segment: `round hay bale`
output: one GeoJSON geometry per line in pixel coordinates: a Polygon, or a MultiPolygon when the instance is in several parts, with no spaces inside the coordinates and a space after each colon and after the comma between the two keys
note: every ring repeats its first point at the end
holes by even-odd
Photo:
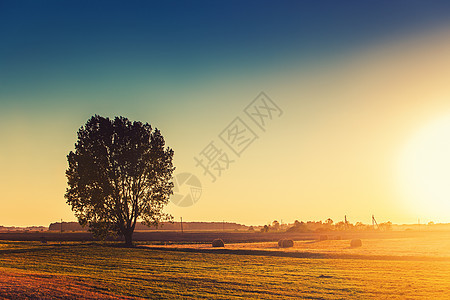
{"type": "Polygon", "coordinates": [[[320,235],[319,238],[320,241],[323,241],[328,240],[328,236],[326,235],[320,235]]]}
{"type": "Polygon", "coordinates": [[[294,241],[290,239],[284,239],[282,240],[281,241],[281,246],[279,247],[286,248],[293,247],[294,245],[294,241]]]}
{"type": "Polygon", "coordinates": [[[212,247],[223,247],[225,246],[223,240],[221,239],[216,239],[212,241],[212,247]]]}
{"type": "Polygon", "coordinates": [[[362,245],[362,241],[359,239],[355,239],[351,240],[350,246],[353,247],[361,247],[362,245]]]}

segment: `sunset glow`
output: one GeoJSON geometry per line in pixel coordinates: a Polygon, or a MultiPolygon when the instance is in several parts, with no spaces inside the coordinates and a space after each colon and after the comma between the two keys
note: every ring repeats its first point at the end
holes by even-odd
{"type": "Polygon", "coordinates": [[[267,300],[326,299],[450,299],[450,1],[272,0],[136,0],[0,0],[0,299],[231,299],[267,300]]]}
{"type": "Polygon", "coordinates": [[[400,174],[402,181],[404,194],[409,201],[405,201],[405,206],[413,205],[413,210],[420,216],[437,221],[445,221],[450,210],[450,124],[450,116],[447,115],[439,119],[433,120],[419,129],[407,144],[400,160],[400,174]]]}
{"type": "MultiPolygon", "coordinates": [[[[370,222],[371,215],[397,223],[414,223],[418,220],[450,222],[450,215],[446,215],[448,189],[443,181],[449,178],[445,168],[449,162],[444,150],[448,148],[447,116],[450,112],[448,81],[450,77],[450,26],[439,9],[422,15],[423,9],[411,7],[411,11],[386,19],[383,10],[361,4],[354,8],[358,13],[347,11],[337,5],[329,17],[322,16],[320,5],[277,11],[259,6],[261,16],[267,16],[266,30],[249,25],[245,11],[227,8],[220,14],[203,14],[208,26],[197,24],[197,19],[181,14],[177,17],[187,23],[182,30],[158,16],[151,7],[146,7],[121,28],[110,15],[86,15],[83,29],[69,25],[79,19],[72,17],[70,8],[61,8],[69,19],[63,20],[52,14],[48,17],[61,24],[53,29],[37,15],[30,13],[29,22],[38,22],[36,36],[44,39],[49,33],[55,41],[24,48],[14,34],[8,34],[10,50],[3,55],[3,86],[0,92],[0,165],[1,221],[7,225],[45,225],[60,219],[75,221],[73,213],[65,202],[67,155],[74,147],[77,131],[94,113],[111,117],[119,115],[149,123],[160,129],[168,145],[173,148],[176,173],[191,172],[201,181],[202,193],[195,205],[183,208],[170,203],[166,209],[176,217],[194,221],[225,220],[250,224],[264,224],[278,218],[290,223],[296,220],[342,220],[345,214],[352,221],[370,222]],[[212,140],[235,161],[214,183],[193,160],[212,140]],[[238,157],[218,136],[236,117],[240,117],[259,137],[238,157]],[[263,90],[284,113],[279,117],[274,117],[263,131],[243,111],[263,90]],[[361,23],[361,32],[355,32],[350,20],[361,23]],[[236,22],[228,26],[227,16],[235,14],[236,22]],[[314,35],[301,29],[314,28],[314,35]],[[193,38],[189,43],[184,42],[187,34],[193,38]],[[58,27],[65,28],[66,32],[59,34],[58,27]],[[62,55],[48,56],[57,50],[62,55]],[[417,23],[417,13],[423,22],[417,23]]],[[[22,29],[16,19],[24,13],[11,7],[11,14],[4,18],[11,28],[22,29]]],[[[23,35],[32,46],[36,38],[29,32],[23,35]]],[[[171,11],[172,7],[163,5],[160,11],[171,11]]]]}

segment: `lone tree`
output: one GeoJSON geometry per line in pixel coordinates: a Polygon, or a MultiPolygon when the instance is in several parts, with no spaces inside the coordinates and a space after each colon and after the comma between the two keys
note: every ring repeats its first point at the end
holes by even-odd
{"type": "Polygon", "coordinates": [[[132,237],[137,220],[141,220],[148,226],[157,226],[160,222],[173,219],[170,215],[163,213],[163,208],[169,202],[169,197],[173,192],[172,174],[175,169],[172,164],[173,150],[165,146],[165,140],[158,129],[153,130],[149,123],[133,122],[123,117],[117,117],[113,120],[96,115],[88,120],[85,126],[78,131],[78,140],[75,146],[75,152],[71,151],[67,156],[69,166],[66,172],[69,187],[66,192],[65,197],[77,217],[80,224],[84,226],[88,225],[95,237],[103,238],[112,234],[124,235],[126,246],[132,246],[132,237]]]}

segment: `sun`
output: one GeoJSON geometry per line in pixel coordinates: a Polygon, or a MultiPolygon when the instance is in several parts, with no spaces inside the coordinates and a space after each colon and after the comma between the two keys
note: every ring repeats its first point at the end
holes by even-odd
{"type": "Polygon", "coordinates": [[[417,213],[417,216],[440,222],[450,222],[450,115],[441,118],[433,121],[427,124],[414,135],[407,143],[401,155],[399,172],[402,189],[406,200],[406,204],[411,211],[417,213]]]}

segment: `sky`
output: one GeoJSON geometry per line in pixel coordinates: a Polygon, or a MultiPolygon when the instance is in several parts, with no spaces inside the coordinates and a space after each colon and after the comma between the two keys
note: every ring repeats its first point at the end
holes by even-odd
{"type": "Polygon", "coordinates": [[[350,222],[370,223],[372,214],[381,222],[407,223],[450,222],[450,157],[450,91],[447,86],[450,70],[450,3],[440,1],[147,1],[0,1],[0,224],[12,226],[47,225],[58,220],[75,221],[73,213],[65,201],[67,154],[74,149],[77,130],[94,114],[111,117],[120,116],[149,123],[160,129],[168,144],[174,151],[175,174],[186,172],[195,175],[202,184],[201,198],[191,207],[179,207],[170,202],[165,211],[185,221],[225,221],[249,224],[266,224],[276,219],[285,223],[297,220],[343,220],[345,214],[350,222]],[[195,162],[211,141],[234,161],[213,182],[195,162]],[[237,116],[257,137],[238,157],[219,137],[237,116]],[[262,91],[279,109],[262,129],[244,111],[262,91]]]}

